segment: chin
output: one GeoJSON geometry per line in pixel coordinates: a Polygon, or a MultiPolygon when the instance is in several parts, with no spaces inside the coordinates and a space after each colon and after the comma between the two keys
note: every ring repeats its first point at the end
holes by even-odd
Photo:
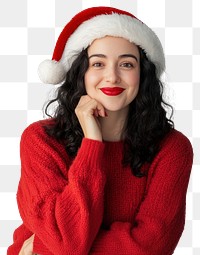
{"type": "Polygon", "coordinates": [[[120,104],[116,105],[112,104],[113,105],[108,104],[110,105],[104,104],[103,105],[107,111],[116,112],[126,108],[128,106],[126,105],[118,105],[120,104]]]}

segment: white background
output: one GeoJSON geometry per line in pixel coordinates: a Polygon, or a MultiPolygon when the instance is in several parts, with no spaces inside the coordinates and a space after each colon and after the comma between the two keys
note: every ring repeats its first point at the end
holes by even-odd
{"type": "Polygon", "coordinates": [[[42,60],[50,58],[57,38],[64,25],[79,11],[88,7],[104,5],[120,8],[131,12],[155,31],[162,42],[166,56],[166,72],[163,78],[165,82],[166,92],[166,97],[175,108],[174,120],[176,128],[185,134],[193,144],[194,152],[194,163],[187,196],[187,208],[185,229],[174,255],[195,255],[200,254],[200,177],[200,73],[200,0],[140,0],[136,1],[124,0],[74,0],[73,3],[69,1],[41,0],[7,0],[0,2],[0,122],[0,228],[0,254],[4,255],[8,246],[12,243],[12,235],[14,230],[21,222],[16,203],[16,191],[20,173],[19,144],[21,134],[25,127],[32,122],[43,118],[42,109],[44,103],[52,94],[52,86],[41,84],[37,75],[37,67],[42,60]]]}

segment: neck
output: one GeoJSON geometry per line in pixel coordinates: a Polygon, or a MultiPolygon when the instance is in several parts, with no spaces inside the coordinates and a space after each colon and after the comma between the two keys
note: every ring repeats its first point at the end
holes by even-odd
{"type": "Polygon", "coordinates": [[[101,118],[99,119],[101,127],[103,139],[105,141],[118,141],[123,140],[123,132],[126,125],[128,113],[128,107],[124,108],[119,111],[110,111],[106,110],[106,112],[108,116],[103,118],[101,118]]]}

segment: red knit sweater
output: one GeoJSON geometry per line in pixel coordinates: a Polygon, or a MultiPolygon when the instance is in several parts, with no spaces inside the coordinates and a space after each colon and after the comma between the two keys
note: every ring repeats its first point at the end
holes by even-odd
{"type": "Polygon", "coordinates": [[[17,195],[18,204],[23,223],[14,233],[14,244],[8,248],[8,255],[17,255],[24,241],[35,232],[34,247],[33,252],[44,255],[95,255],[99,254],[112,255],[172,255],[184,228],[186,195],[193,157],[192,147],[188,139],[178,131],[174,130],[163,140],[161,149],[149,167],[148,176],[141,178],[133,177],[130,168],[124,168],[121,163],[123,152],[123,142],[101,142],[84,138],[75,160],[70,159],[62,145],[46,134],[42,125],[44,121],[31,124],[24,132],[21,139],[21,160],[22,170],[17,195]]]}

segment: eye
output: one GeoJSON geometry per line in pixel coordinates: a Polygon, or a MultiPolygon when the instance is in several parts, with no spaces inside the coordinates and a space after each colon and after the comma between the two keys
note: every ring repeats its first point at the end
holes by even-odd
{"type": "Polygon", "coordinates": [[[103,65],[104,64],[100,62],[96,62],[91,65],[94,67],[102,67],[103,65]]]}
{"type": "Polygon", "coordinates": [[[134,65],[132,63],[128,62],[122,62],[124,63],[120,64],[120,66],[125,68],[129,68],[129,69],[134,67],[134,65]]]}

